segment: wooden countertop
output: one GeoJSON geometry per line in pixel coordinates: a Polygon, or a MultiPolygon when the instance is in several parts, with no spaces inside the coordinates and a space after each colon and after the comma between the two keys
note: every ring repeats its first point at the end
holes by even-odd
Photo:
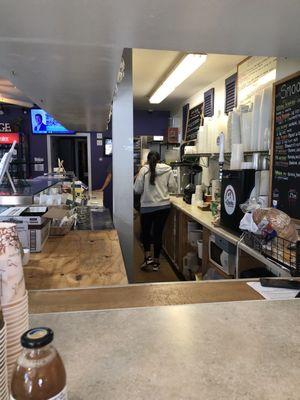
{"type": "Polygon", "coordinates": [[[116,230],[104,230],[102,231],[72,231],[65,236],[59,237],[50,237],[44,247],[41,253],[31,253],[29,263],[24,268],[24,272],[27,290],[36,289],[80,288],[104,285],[119,285],[128,283],[126,272],[120,247],[118,236],[116,230]]]}
{"type": "Polygon", "coordinates": [[[200,224],[207,228],[211,231],[226,239],[230,242],[235,245],[239,242],[239,236],[235,234],[230,232],[227,230],[220,227],[217,227],[212,224],[213,219],[212,215],[210,211],[204,211],[195,206],[190,205],[185,202],[182,197],[171,196],[171,202],[175,207],[179,209],[187,215],[189,216],[200,224]]]}
{"type": "Polygon", "coordinates": [[[260,300],[264,298],[255,291],[243,280],[220,281],[186,282],[147,284],[139,284],[114,287],[107,287],[83,289],[55,290],[29,291],[29,301],[30,313],[43,313],[111,309],[161,306],[189,304],[255,300],[260,300]]]}

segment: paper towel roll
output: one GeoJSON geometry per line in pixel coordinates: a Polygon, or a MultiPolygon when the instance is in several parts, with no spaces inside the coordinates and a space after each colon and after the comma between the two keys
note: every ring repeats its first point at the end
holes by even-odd
{"type": "Polygon", "coordinates": [[[260,176],[260,196],[268,196],[269,194],[269,179],[270,175],[269,170],[262,170],[260,176]]]}

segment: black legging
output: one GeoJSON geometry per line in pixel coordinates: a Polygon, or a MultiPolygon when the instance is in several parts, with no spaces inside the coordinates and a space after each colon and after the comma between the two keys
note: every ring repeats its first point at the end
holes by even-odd
{"type": "Polygon", "coordinates": [[[164,227],[168,216],[170,211],[170,207],[166,209],[158,210],[153,212],[147,213],[141,213],[141,219],[142,239],[144,250],[145,252],[149,252],[151,248],[152,241],[154,245],[154,258],[159,258],[162,246],[162,236],[164,227]]]}

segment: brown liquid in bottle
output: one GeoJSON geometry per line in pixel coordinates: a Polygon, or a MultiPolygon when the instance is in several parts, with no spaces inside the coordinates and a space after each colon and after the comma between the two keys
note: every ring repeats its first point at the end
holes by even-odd
{"type": "MultiPolygon", "coordinates": [[[[19,358],[13,376],[11,390],[12,399],[19,400],[47,400],[52,399],[67,400],[66,386],[66,375],[63,363],[56,349],[48,342],[48,344],[34,348],[25,348],[19,358]]],[[[23,337],[29,333],[27,332],[22,337],[22,343],[24,347],[23,337]]],[[[37,329],[29,331],[29,332],[33,331],[37,332],[37,329]]],[[[45,328],[42,328],[45,332],[45,328]]]]}

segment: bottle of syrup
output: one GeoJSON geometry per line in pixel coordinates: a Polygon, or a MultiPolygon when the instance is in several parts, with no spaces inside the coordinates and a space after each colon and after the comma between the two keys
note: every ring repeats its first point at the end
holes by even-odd
{"type": "Polygon", "coordinates": [[[13,374],[11,388],[11,400],[67,400],[66,374],[64,366],[60,356],[52,343],[54,335],[53,331],[48,328],[43,327],[32,329],[24,333],[21,338],[21,342],[23,350],[17,361],[17,364],[13,374]]]}

